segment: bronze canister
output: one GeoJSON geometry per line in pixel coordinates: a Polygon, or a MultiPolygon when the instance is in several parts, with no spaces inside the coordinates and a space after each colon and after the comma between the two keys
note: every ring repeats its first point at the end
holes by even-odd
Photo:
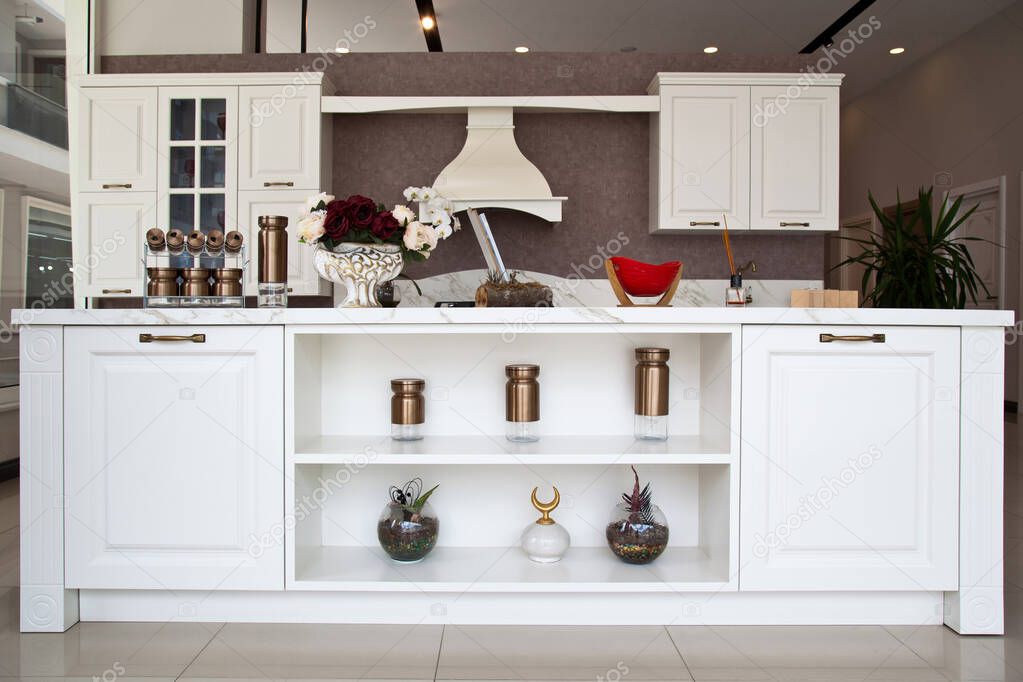
{"type": "Polygon", "coordinates": [[[637,362],[635,369],[635,414],[645,416],[663,416],[668,414],[669,402],[669,370],[667,363],[670,353],[669,349],[651,347],[635,348],[635,355],[637,362]]]}
{"type": "Polygon", "coordinates": [[[240,251],[245,239],[240,231],[229,231],[226,235],[224,244],[226,251],[233,253],[240,251]]]}
{"type": "Polygon", "coordinates": [[[393,392],[391,400],[391,419],[392,425],[406,425],[421,424],[425,422],[425,399],[423,393],[425,386],[425,380],[416,378],[391,379],[391,388],[393,392]]]}
{"type": "Polygon", "coordinates": [[[537,380],[540,370],[539,366],[534,364],[514,364],[506,366],[506,422],[534,422],[540,420],[539,401],[539,384],[537,380]]]}
{"type": "Polygon", "coordinates": [[[259,228],[258,241],[258,283],[287,283],[287,232],[288,218],[284,216],[259,216],[258,221],[259,228]]]}
{"type": "Polygon", "coordinates": [[[206,235],[197,229],[188,235],[187,240],[187,250],[194,255],[198,255],[202,253],[204,247],[206,242],[206,235]]]}
{"type": "Polygon", "coordinates": [[[174,253],[179,253],[184,249],[185,239],[185,233],[179,229],[173,228],[166,233],[166,244],[170,251],[174,253]]]}
{"type": "Polygon", "coordinates": [[[181,289],[181,295],[194,297],[203,296],[208,296],[210,293],[210,287],[209,283],[210,271],[208,268],[185,268],[181,270],[183,281],[181,289]]]}
{"type": "Polygon", "coordinates": [[[154,252],[162,251],[166,246],[166,237],[164,231],[156,226],[148,230],[146,234],[146,241],[150,250],[154,252]]]}
{"type": "Polygon", "coordinates": [[[177,280],[179,271],[175,268],[149,267],[147,270],[149,280],[147,284],[147,296],[153,297],[177,296],[179,290],[177,280]]]}
{"type": "Polygon", "coordinates": [[[217,268],[212,271],[214,281],[211,293],[215,296],[242,296],[242,285],[241,281],[243,273],[242,268],[217,268]]]}
{"type": "Polygon", "coordinates": [[[206,241],[207,251],[212,254],[219,253],[224,248],[225,240],[224,232],[214,229],[209,232],[206,236],[206,241]]]}

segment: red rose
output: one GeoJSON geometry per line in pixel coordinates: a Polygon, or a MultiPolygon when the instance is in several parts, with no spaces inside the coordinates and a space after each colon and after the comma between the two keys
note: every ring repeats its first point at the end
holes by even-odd
{"type": "Polygon", "coordinates": [[[375,202],[370,198],[360,195],[352,195],[346,200],[347,206],[347,215],[352,225],[356,228],[364,229],[369,228],[372,224],[376,215],[377,209],[375,202]]]}
{"type": "Polygon", "coordinates": [[[391,211],[383,211],[375,215],[370,228],[372,233],[377,237],[385,241],[390,240],[395,233],[401,227],[397,219],[393,216],[391,211]]]}
{"type": "Polygon", "coordinates": [[[326,213],[324,219],[324,232],[331,240],[338,241],[342,239],[352,227],[352,223],[349,217],[350,209],[347,201],[336,200],[328,203],[326,207],[326,213]]]}

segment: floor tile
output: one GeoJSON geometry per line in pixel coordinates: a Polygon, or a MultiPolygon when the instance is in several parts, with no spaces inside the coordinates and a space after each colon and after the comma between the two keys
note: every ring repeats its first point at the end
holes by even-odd
{"type": "Polygon", "coordinates": [[[397,679],[418,680],[433,679],[443,627],[430,625],[233,624],[227,624],[184,672],[187,678],[216,678],[233,677],[270,678],[397,679]]]}
{"type": "MultiPolygon", "coordinates": [[[[989,637],[964,637],[943,626],[889,626],[885,628],[950,681],[979,680],[1016,681],[1023,680],[1023,676],[1008,663],[1003,655],[987,646],[989,637]]],[[[992,638],[998,643],[1004,638],[992,638]]]]}
{"type": "Polygon", "coordinates": [[[454,680],[577,679],[672,680],[691,680],[682,659],[664,628],[657,626],[632,627],[512,626],[461,626],[447,625],[436,675],[438,679],[454,680]]]}
{"type": "Polygon", "coordinates": [[[0,636],[0,675],[31,677],[115,677],[119,680],[125,677],[174,677],[180,674],[212,638],[220,625],[191,623],[79,623],[64,633],[21,634],[15,631],[0,636]]]}

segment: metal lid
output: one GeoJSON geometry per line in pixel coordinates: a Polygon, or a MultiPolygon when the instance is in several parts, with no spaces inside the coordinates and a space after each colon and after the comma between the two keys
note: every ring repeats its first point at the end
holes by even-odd
{"type": "Polygon", "coordinates": [[[390,383],[393,391],[398,392],[405,392],[420,391],[424,389],[425,385],[425,380],[418,378],[399,378],[397,379],[392,379],[390,383]]]}
{"type": "Polygon", "coordinates": [[[533,364],[512,364],[506,366],[506,377],[511,378],[522,379],[535,378],[539,376],[540,370],[539,365],[533,364]]]}
{"type": "Polygon", "coordinates": [[[282,229],[288,227],[288,218],[285,216],[258,216],[258,224],[260,228],[271,229],[282,229]]]}
{"type": "Polygon", "coordinates": [[[147,270],[148,275],[152,278],[158,278],[177,277],[178,273],[178,268],[154,267],[148,267],[147,270]]]}
{"type": "Polygon", "coordinates": [[[217,268],[213,270],[213,274],[216,279],[240,279],[243,274],[243,270],[240,268],[217,268]]]}
{"type": "Polygon", "coordinates": [[[670,350],[665,348],[649,347],[635,348],[635,356],[637,361],[654,362],[665,362],[669,360],[670,350]]]}
{"type": "Polygon", "coordinates": [[[183,268],[181,271],[183,277],[187,279],[207,279],[210,275],[210,269],[206,268],[183,268]]]}

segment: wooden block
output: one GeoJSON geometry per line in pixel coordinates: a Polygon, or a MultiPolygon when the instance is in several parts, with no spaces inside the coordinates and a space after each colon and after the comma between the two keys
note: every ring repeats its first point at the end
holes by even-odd
{"type": "Polygon", "coordinates": [[[810,289],[796,289],[791,291],[790,300],[790,307],[801,308],[810,307],[810,289]]]}
{"type": "Polygon", "coordinates": [[[823,308],[825,299],[823,290],[810,290],[810,302],[809,307],[814,308],[823,308]]]}
{"type": "Polygon", "coordinates": [[[839,307],[846,308],[857,308],[859,304],[859,292],[855,290],[839,290],[839,307]]]}
{"type": "Polygon", "coordinates": [[[829,308],[835,308],[840,307],[840,290],[825,289],[823,293],[824,295],[824,307],[829,308]]]}

